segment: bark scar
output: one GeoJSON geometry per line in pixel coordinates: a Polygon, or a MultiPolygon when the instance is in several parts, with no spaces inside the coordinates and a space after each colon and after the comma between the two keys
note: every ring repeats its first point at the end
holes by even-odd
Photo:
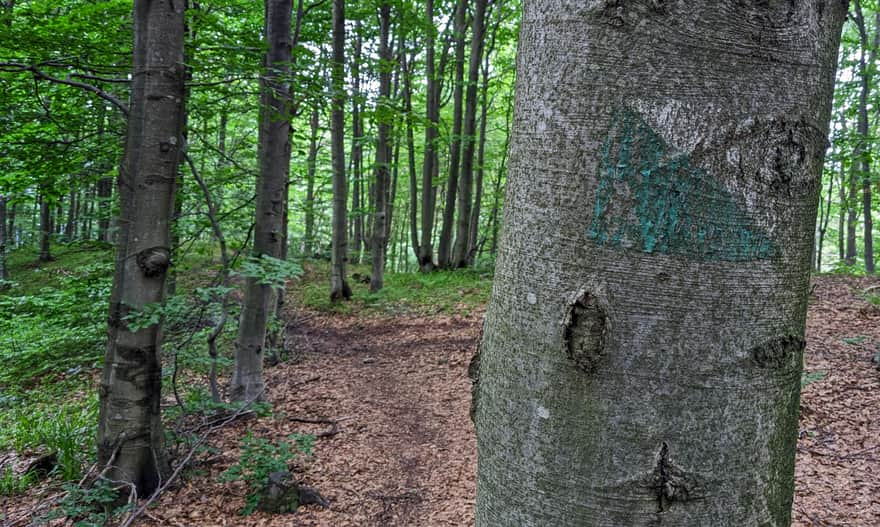
{"type": "Polygon", "coordinates": [[[563,344],[567,355],[577,368],[588,374],[594,373],[605,353],[608,328],[606,311],[599,304],[597,297],[586,290],[582,290],[567,307],[563,322],[563,344]]]}
{"type": "Polygon", "coordinates": [[[668,443],[663,442],[657,456],[656,466],[645,482],[647,487],[651,490],[657,502],[658,508],[657,512],[664,512],[668,510],[673,502],[684,502],[700,498],[696,495],[698,488],[697,478],[674,464],[670,456],[668,443]]]}
{"type": "Polygon", "coordinates": [[[806,342],[802,337],[795,335],[786,335],[770,339],[751,349],[749,354],[753,362],[760,368],[780,370],[787,370],[797,366],[801,358],[802,353],[805,348],[806,342]]]}

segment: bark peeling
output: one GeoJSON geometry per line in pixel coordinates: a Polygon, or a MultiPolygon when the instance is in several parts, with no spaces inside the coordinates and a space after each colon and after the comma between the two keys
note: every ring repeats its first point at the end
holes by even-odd
{"type": "Polygon", "coordinates": [[[605,353],[608,328],[608,319],[605,309],[601,307],[597,297],[586,290],[582,290],[568,306],[563,321],[563,344],[567,355],[577,368],[588,374],[594,373],[605,353]]]}

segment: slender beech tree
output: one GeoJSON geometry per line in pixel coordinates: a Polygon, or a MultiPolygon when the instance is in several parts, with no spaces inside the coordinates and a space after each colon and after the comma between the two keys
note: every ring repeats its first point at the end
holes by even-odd
{"type": "MultiPolygon", "coordinates": [[[[257,259],[266,256],[278,259],[283,257],[284,216],[290,160],[289,78],[290,74],[292,1],[288,0],[265,0],[264,32],[268,48],[264,61],[264,72],[261,81],[260,122],[258,151],[259,171],[256,187],[257,195],[253,251],[252,256],[257,259]]],[[[271,286],[260,283],[259,278],[249,277],[247,281],[236,348],[235,364],[231,381],[231,395],[234,400],[255,400],[263,397],[264,386],[262,373],[267,324],[274,307],[271,286]]]]}
{"type": "Polygon", "coordinates": [[[331,80],[332,99],[331,120],[331,143],[333,202],[331,244],[330,298],[334,301],[350,298],[352,293],[346,278],[346,266],[348,259],[347,248],[348,244],[347,227],[347,183],[345,171],[344,137],[345,131],[344,105],[345,101],[344,71],[345,31],[345,9],[344,0],[333,0],[332,12],[333,24],[333,46],[331,80]]]}
{"type": "Polygon", "coordinates": [[[306,196],[304,209],[304,224],[305,228],[304,241],[304,253],[310,257],[312,256],[315,236],[315,182],[317,159],[319,144],[318,140],[319,128],[320,107],[316,104],[311,111],[309,122],[310,124],[309,147],[307,158],[307,167],[306,196]]]}
{"type": "Polygon", "coordinates": [[[425,0],[426,32],[426,53],[425,64],[426,86],[426,116],[423,163],[422,169],[421,210],[421,230],[417,258],[421,272],[431,272],[434,268],[433,233],[436,190],[434,175],[435,154],[439,116],[439,99],[438,80],[435,76],[435,51],[434,0],[425,0]]]}
{"type": "Polygon", "coordinates": [[[469,244],[470,238],[469,232],[472,206],[474,162],[476,142],[476,116],[478,97],[478,85],[482,55],[484,44],[484,22],[487,0],[474,0],[474,12],[472,18],[472,37],[470,53],[464,115],[462,164],[459,189],[457,229],[452,262],[452,267],[467,267],[469,260],[470,248],[469,244]]]}
{"type": "Polygon", "coordinates": [[[500,5],[496,11],[495,22],[492,27],[491,35],[483,56],[481,71],[482,82],[480,88],[480,116],[479,135],[477,151],[476,174],[474,185],[474,199],[470,217],[467,261],[468,265],[473,265],[478,251],[478,244],[480,252],[485,241],[485,237],[478,242],[480,218],[482,205],[485,167],[485,155],[488,107],[492,104],[488,97],[490,74],[490,58],[494,49],[498,29],[502,19],[502,10],[500,5]]]}
{"type": "Polygon", "coordinates": [[[371,239],[371,267],[370,292],[382,290],[388,233],[386,223],[389,219],[388,214],[388,195],[390,188],[391,140],[391,127],[394,116],[391,106],[391,74],[393,66],[393,60],[390,42],[390,5],[387,0],[382,0],[379,9],[379,91],[376,105],[377,133],[374,178],[374,218],[371,239]]]}
{"type": "Polygon", "coordinates": [[[184,87],[183,40],[184,28],[184,1],[134,0],[134,42],[131,96],[125,153],[119,176],[120,208],[120,232],[109,315],[108,342],[99,392],[98,456],[100,465],[107,467],[106,478],[135,485],[139,496],[146,496],[153,492],[167,475],[168,466],[164,452],[164,436],[160,416],[161,378],[161,327],[157,324],[146,327],[131,327],[127,315],[136,313],[147,305],[161,303],[164,299],[166,275],[170,262],[170,227],[181,142],[184,87]]]}
{"type": "Polygon", "coordinates": [[[859,35],[860,45],[858,66],[859,88],[857,131],[858,136],[854,152],[853,166],[857,168],[862,184],[862,206],[864,218],[864,256],[866,273],[873,274],[875,270],[873,250],[873,231],[871,171],[870,153],[871,149],[871,140],[869,136],[868,107],[868,101],[873,84],[873,76],[876,66],[877,51],[880,44],[880,11],[875,12],[873,28],[873,36],[870,36],[861,5],[861,0],[854,0],[854,18],[859,35]]]}
{"type": "Polygon", "coordinates": [[[45,192],[45,187],[42,187],[39,199],[39,253],[38,260],[41,262],[48,262],[54,259],[51,254],[50,245],[50,238],[53,231],[52,226],[51,209],[49,200],[45,192]]]}
{"type": "Polygon", "coordinates": [[[349,220],[352,225],[351,230],[355,262],[360,263],[365,237],[364,230],[363,198],[362,191],[363,183],[364,117],[361,111],[363,95],[361,91],[361,70],[363,39],[361,33],[361,21],[356,20],[354,30],[354,37],[355,41],[350,66],[352,82],[352,94],[351,99],[352,111],[351,169],[352,175],[352,211],[349,220]]]}
{"type": "Polygon", "coordinates": [[[4,288],[3,282],[9,279],[7,263],[7,239],[9,235],[7,232],[7,198],[5,194],[0,193],[0,289],[4,288]]]}
{"type": "Polygon", "coordinates": [[[408,60],[406,52],[401,54],[402,59],[403,93],[405,119],[409,181],[409,205],[408,209],[409,215],[409,226],[410,242],[414,255],[419,256],[418,209],[419,202],[418,195],[418,176],[416,171],[415,150],[412,98],[412,66],[415,56],[414,51],[408,60]]]}
{"type": "Polygon", "coordinates": [[[575,8],[565,0],[534,0],[525,3],[517,56],[516,101],[502,239],[479,357],[474,363],[478,462],[477,527],[548,526],[788,526],[791,521],[801,373],[810,262],[840,32],[846,13],[846,1],[746,2],[738,0],[678,2],[586,2],[575,8]]]}
{"type": "Polygon", "coordinates": [[[466,20],[468,0],[458,0],[454,17],[453,33],[455,58],[454,63],[453,108],[453,122],[451,134],[449,161],[449,170],[446,185],[446,197],[440,235],[438,242],[438,262],[441,267],[450,267],[453,232],[455,224],[455,211],[461,155],[462,116],[463,110],[464,61],[467,27],[466,20]]]}

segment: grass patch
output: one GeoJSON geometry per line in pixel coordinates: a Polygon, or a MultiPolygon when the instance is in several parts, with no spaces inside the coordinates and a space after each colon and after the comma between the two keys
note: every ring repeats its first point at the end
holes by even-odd
{"type": "Polygon", "coordinates": [[[36,255],[27,249],[13,252],[10,257],[13,286],[0,294],[0,354],[4,367],[0,372],[0,396],[11,390],[76,374],[86,368],[95,368],[103,355],[108,300],[112,277],[112,258],[110,249],[102,244],[79,244],[58,248],[56,261],[35,265],[36,255]]]}
{"type": "Polygon", "coordinates": [[[292,287],[292,298],[303,307],[328,312],[383,315],[404,313],[428,315],[438,313],[468,315],[488,301],[492,280],[492,271],[473,269],[464,269],[452,271],[438,271],[430,273],[385,273],[383,289],[376,293],[369,293],[369,284],[363,282],[369,278],[370,271],[368,266],[356,265],[349,267],[349,283],[353,292],[352,301],[332,303],[329,297],[329,262],[309,261],[304,264],[305,273],[302,279],[292,287]]]}
{"type": "Polygon", "coordinates": [[[814,383],[823,380],[827,376],[827,372],[823,370],[820,370],[812,372],[803,372],[801,382],[801,387],[804,388],[814,383]]]}

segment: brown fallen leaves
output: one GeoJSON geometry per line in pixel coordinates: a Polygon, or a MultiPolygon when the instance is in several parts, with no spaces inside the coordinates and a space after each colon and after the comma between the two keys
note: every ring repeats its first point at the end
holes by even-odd
{"type": "MultiPolygon", "coordinates": [[[[211,442],[213,449],[200,455],[185,483],[162,496],[138,526],[317,526],[336,527],[399,526],[460,527],[474,524],[476,452],[473,428],[468,417],[471,390],[466,370],[479,332],[479,315],[377,318],[299,312],[298,322],[292,323],[291,347],[299,352],[299,359],[266,370],[274,416],[238,422],[218,432],[211,442]],[[237,515],[247,491],[240,482],[221,483],[218,476],[239,458],[239,438],[246,432],[276,441],[298,431],[326,435],[316,440],[314,457],[298,460],[295,473],[329,500],[330,509],[309,505],[293,515],[271,516],[260,512],[247,517],[237,515]]],[[[797,489],[794,505],[794,526],[880,526],[880,374],[870,360],[880,344],[880,314],[856,294],[875,282],[865,279],[820,276],[816,281],[808,318],[806,370],[818,379],[804,388],[796,473],[797,489]]],[[[34,501],[40,488],[20,500],[0,500],[0,507],[11,516],[34,501]]]]}

